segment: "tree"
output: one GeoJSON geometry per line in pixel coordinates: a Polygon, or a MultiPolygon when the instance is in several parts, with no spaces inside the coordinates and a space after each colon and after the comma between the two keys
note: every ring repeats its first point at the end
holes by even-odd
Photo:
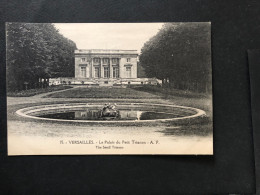
{"type": "Polygon", "coordinates": [[[74,64],[74,51],[76,47],[75,43],[60,34],[53,24],[45,23],[7,23],[7,63],[7,89],[11,91],[16,90],[21,90],[26,81],[32,87],[36,87],[41,79],[45,80],[51,77],[66,76],[73,76],[74,64]]]}
{"type": "Polygon", "coordinates": [[[138,60],[137,65],[137,77],[140,78],[146,78],[147,77],[145,73],[144,69],[140,64],[138,60]]]}
{"type": "Polygon", "coordinates": [[[158,33],[148,41],[144,45],[141,51],[140,59],[140,63],[145,70],[147,76],[151,77],[155,77],[162,80],[170,86],[181,89],[197,91],[207,91],[211,81],[210,34],[210,27],[209,23],[166,23],[158,33]]]}

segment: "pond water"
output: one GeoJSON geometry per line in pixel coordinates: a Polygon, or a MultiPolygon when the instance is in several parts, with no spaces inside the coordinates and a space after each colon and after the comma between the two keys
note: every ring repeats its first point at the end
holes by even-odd
{"type": "Polygon", "coordinates": [[[102,104],[80,104],[77,103],[73,104],[57,104],[37,106],[24,108],[16,111],[16,114],[26,117],[37,119],[50,120],[63,121],[84,122],[105,122],[110,121],[131,122],[142,121],[140,122],[161,121],[182,120],[188,118],[195,118],[206,115],[204,111],[195,108],[172,105],[154,104],[121,104],[113,108],[102,107],[102,104]]]}
{"type": "Polygon", "coordinates": [[[37,115],[38,117],[47,118],[57,119],[76,120],[147,120],[160,119],[164,119],[180,117],[187,115],[187,113],[183,113],[178,112],[176,113],[168,111],[166,112],[143,110],[139,109],[139,110],[135,109],[127,110],[119,110],[119,113],[117,117],[101,117],[100,110],[96,109],[79,109],[81,110],[76,110],[72,111],[68,110],[69,111],[58,111],[54,113],[52,113],[37,115]]]}

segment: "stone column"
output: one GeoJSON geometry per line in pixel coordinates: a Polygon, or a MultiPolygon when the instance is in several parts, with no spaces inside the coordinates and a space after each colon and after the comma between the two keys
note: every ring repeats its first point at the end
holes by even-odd
{"type": "Polygon", "coordinates": [[[124,70],[122,69],[124,68],[122,63],[122,59],[120,57],[119,59],[119,78],[124,78],[123,73],[124,70]]]}
{"type": "Polygon", "coordinates": [[[110,59],[109,62],[110,78],[113,78],[113,71],[112,62],[112,58],[108,58],[110,59]]]}
{"type": "Polygon", "coordinates": [[[75,78],[78,78],[79,77],[78,72],[78,64],[77,59],[78,59],[75,55],[75,78]]]}
{"type": "Polygon", "coordinates": [[[93,66],[93,61],[91,57],[91,62],[89,64],[89,78],[92,78],[92,74],[93,70],[92,72],[93,66]]]}
{"type": "Polygon", "coordinates": [[[92,70],[92,78],[95,78],[95,71],[94,62],[94,58],[91,58],[91,62],[92,70]]]}
{"type": "Polygon", "coordinates": [[[104,78],[103,64],[102,60],[104,59],[102,58],[100,58],[100,70],[101,72],[100,77],[103,78],[104,78]]]}

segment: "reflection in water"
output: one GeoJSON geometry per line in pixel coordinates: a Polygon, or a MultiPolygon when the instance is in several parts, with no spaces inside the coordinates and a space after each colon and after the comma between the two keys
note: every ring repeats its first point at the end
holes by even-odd
{"type": "MultiPolygon", "coordinates": [[[[172,118],[176,117],[183,116],[183,114],[181,115],[178,113],[168,113],[164,112],[148,111],[128,110],[121,110],[119,111],[119,115],[116,119],[115,117],[114,120],[142,120],[163,119],[172,118]]],[[[75,120],[104,120],[100,115],[100,110],[88,109],[86,110],[68,111],[62,112],[52,113],[41,115],[39,115],[39,117],[48,118],[58,119],[75,120]]]]}

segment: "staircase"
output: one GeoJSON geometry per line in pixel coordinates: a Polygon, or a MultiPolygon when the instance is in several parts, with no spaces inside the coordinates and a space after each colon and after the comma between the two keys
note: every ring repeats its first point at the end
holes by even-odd
{"type": "Polygon", "coordinates": [[[109,87],[113,86],[113,84],[121,82],[120,81],[120,79],[116,79],[106,78],[108,79],[104,78],[99,78],[97,81],[99,85],[100,86],[105,87],[109,87]]]}

